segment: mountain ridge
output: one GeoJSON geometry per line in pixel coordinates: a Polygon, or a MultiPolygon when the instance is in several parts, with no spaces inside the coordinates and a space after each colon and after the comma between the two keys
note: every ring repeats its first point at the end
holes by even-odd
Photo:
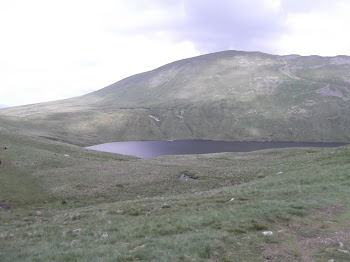
{"type": "Polygon", "coordinates": [[[147,72],[128,77],[104,88],[83,96],[59,101],[4,109],[0,110],[0,116],[10,126],[23,128],[33,134],[69,142],[75,144],[90,145],[104,142],[134,140],[198,139],[220,140],[295,141],[350,142],[350,137],[345,130],[350,126],[348,99],[350,99],[350,57],[344,56],[328,57],[291,55],[279,56],[257,52],[248,52],[231,50],[214,53],[176,61],[147,72]]]}

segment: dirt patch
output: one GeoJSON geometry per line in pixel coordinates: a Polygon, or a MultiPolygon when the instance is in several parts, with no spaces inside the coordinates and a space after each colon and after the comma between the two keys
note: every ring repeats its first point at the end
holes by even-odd
{"type": "Polygon", "coordinates": [[[314,211],[312,215],[313,218],[320,218],[326,216],[330,216],[337,212],[340,212],[344,210],[343,206],[338,205],[336,206],[331,206],[321,210],[314,211]]]}
{"type": "Polygon", "coordinates": [[[266,261],[294,261],[292,262],[300,261],[300,257],[298,257],[297,253],[293,250],[287,248],[281,245],[275,244],[273,244],[263,249],[263,257],[265,260],[266,261]]]}
{"type": "MultiPolygon", "coordinates": [[[[296,218],[282,229],[278,235],[279,243],[272,244],[264,248],[263,252],[263,256],[266,261],[319,261],[315,258],[334,256],[349,256],[349,262],[350,260],[350,212],[344,212],[344,208],[341,206],[331,206],[324,209],[315,211],[309,216],[306,218],[296,218]]],[[[327,259],[323,261],[329,261],[327,259]]]]}

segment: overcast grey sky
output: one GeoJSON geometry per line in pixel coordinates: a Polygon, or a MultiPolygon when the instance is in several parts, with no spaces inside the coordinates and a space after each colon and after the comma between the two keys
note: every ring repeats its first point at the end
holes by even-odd
{"type": "Polygon", "coordinates": [[[350,56],[350,38],[347,28],[350,24],[350,0],[146,0],[0,0],[0,103],[12,106],[61,99],[84,94],[104,87],[130,75],[150,70],[173,61],[206,53],[231,49],[251,51],[260,51],[275,54],[291,54],[332,56],[341,54],[350,56]]]}

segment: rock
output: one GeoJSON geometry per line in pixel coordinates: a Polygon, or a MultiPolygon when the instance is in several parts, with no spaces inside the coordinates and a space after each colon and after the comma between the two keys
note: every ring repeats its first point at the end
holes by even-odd
{"type": "Polygon", "coordinates": [[[182,173],[180,177],[180,180],[193,180],[198,179],[199,175],[197,174],[190,174],[182,173]]]}
{"type": "Polygon", "coordinates": [[[184,174],[183,174],[180,176],[180,180],[194,180],[188,176],[187,176],[184,174]]]}
{"type": "Polygon", "coordinates": [[[74,229],[73,228],[72,233],[76,234],[80,234],[81,230],[80,228],[76,228],[78,229],[74,229]]]}
{"type": "Polygon", "coordinates": [[[334,259],[331,259],[327,262],[335,262],[334,259]]]}
{"type": "Polygon", "coordinates": [[[159,118],[152,115],[149,115],[149,117],[153,119],[157,122],[160,122],[160,119],[159,118]]]}
{"type": "Polygon", "coordinates": [[[102,234],[101,237],[102,238],[107,238],[109,236],[107,232],[106,232],[102,234]]]}
{"type": "Polygon", "coordinates": [[[72,246],[78,242],[78,241],[79,240],[75,239],[70,242],[71,246],[72,246]]]}
{"type": "Polygon", "coordinates": [[[64,154],[65,157],[69,157],[69,155],[68,154],[64,154]]]}
{"type": "Polygon", "coordinates": [[[234,201],[234,198],[232,198],[231,197],[230,202],[234,201]]]}
{"type": "Polygon", "coordinates": [[[37,215],[41,215],[43,213],[40,211],[36,211],[35,214],[37,215]]]}
{"type": "Polygon", "coordinates": [[[189,178],[187,177],[183,174],[181,174],[180,179],[181,180],[187,180],[189,178]]]}
{"type": "Polygon", "coordinates": [[[166,203],[163,203],[161,206],[161,208],[170,208],[170,205],[166,203]]]}
{"type": "Polygon", "coordinates": [[[273,232],[271,231],[265,231],[261,233],[265,236],[272,236],[273,234],[273,232]]]}
{"type": "Polygon", "coordinates": [[[281,171],[276,174],[279,175],[283,174],[283,172],[281,171]]]}

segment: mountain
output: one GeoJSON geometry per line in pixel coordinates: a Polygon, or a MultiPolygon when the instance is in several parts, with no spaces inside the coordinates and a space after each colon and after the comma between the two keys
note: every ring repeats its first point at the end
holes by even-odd
{"type": "Polygon", "coordinates": [[[0,108],[7,108],[8,106],[0,104],[0,108]]]}
{"type": "Polygon", "coordinates": [[[350,57],[345,56],[327,57],[290,55],[284,56],[272,55],[259,52],[225,51],[182,60],[171,63],[151,71],[131,76],[95,92],[80,97],[58,101],[4,109],[0,110],[0,127],[24,131],[30,134],[67,142],[78,145],[89,145],[112,141],[139,140],[184,139],[290,141],[335,141],[350,142],[350,134],[348,130],[350,124],[350,57]]]}

